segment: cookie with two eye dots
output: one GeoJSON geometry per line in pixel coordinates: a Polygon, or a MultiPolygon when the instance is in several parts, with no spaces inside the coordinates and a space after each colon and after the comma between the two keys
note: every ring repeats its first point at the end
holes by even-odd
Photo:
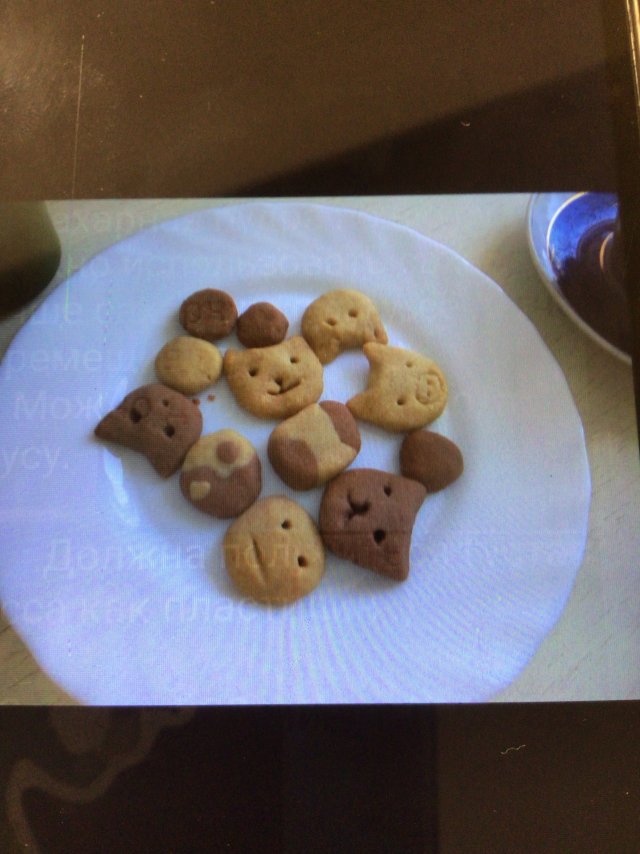
{"type": "Polygon", "coordinates": [[[309,305],[303,315],[301,323],[301,333],[318,357],[322,364],[328,364],[344,351],[361,348],[365,343],[375,341],[384,346],[389,340],[374,303],[367,296],[354,289],[337,289],[324,294],[309,305]]]}
{"type": "Polygon", "coordinates": [[[367,389],[347,402],[348,408],[357,419],[371,423],[391,432],[406,432],[418,429],[429,424],[442,414],[447,402],[448,390],[446,380],[440,368],[434,361],[414,352],[402,348],[385,346],[373,342],[365,344],[363,350],[370,366],[367,389]]]}
{"type": "Polygon", "coordinates": [[[163,477],[168,477],[178,470],[191,446],[196,442],[202,431],[202,415],[192,401],[176,391],[160,383],[155,383],[138,388],[128,394],[120,404],[103,418],[95,429],[95,435],[102,440],[116,443],[144,454],[155,469],[163,477]]]}
{"type": "Polygon", "coordinates": [[[183,463],[179,486],[183,494],[196,508],[217,518],[225,519],[237,516],[246,510],[257,498],[260,493],[262,484],[261,464],[256,450],[249,441],[234,430],[224,429],[202,437],[191,447],[183,463]]]}
{"type": "Polygon", "coordinates": [[[325,555],[323,543],[314,521],[300,505],[285,496],[271,496],[256,502],[229,526],[223,542],[225,564],[230,577],[242,596],[264,604],[283,605],[293,602],[308,594],[319,585],[324,573],[325,555]]]}
{"type": "Polygon", "coordinates": [[[321,363],[303,338],[296,335],[274,346],[239,350],[227,349],[224,358],[224,372],[232,392],[239,405],[257,417],[279,419],[288,417],[319,399],[323,389],[323,371],[321,363]]]}

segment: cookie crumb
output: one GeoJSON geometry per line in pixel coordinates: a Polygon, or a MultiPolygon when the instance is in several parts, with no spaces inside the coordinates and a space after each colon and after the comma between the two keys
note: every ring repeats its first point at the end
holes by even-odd
{"type": "Polygon", "coordinates": [[[195,405],[200,405],[200,399],[196,398],[193,398],[192,401],[195,405]]]}
{"type": "Polygon", "coordinates": [[[215,400],[215,394],[210,394],[207,396],[207,400],[211,402],[215,400]]]}

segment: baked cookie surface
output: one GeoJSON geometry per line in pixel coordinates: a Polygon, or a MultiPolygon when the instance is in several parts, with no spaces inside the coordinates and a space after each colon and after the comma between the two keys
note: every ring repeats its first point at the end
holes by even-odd
{"type": "Polygon", "coordinates": [[[325,483],[346,468],[356,458],[361,446],[360,434],[355,420],[345,405],[334,401],[324,401],[310,405],[279,424],[271,434],[267,448],[268,457],[275,471],[284,482],[293,489],[308,490],[325,483]]]}
{"type": "Polygon", "coordinates": [[[325,557],[323,543],[315,523],[306,511],[295,502],[283,496],[271,496],[258,501],[230,525],[224,539],[224,555],[226,568],[238,591],[245,597],[265,604],[284,605],[297,600],[311,592],[320,582],[324,573],[325,557]]]}
{"type": "Polygon", "coordinates": [[[163,346],[156,357],[154,365],[159,380],[164,384],[186,395],[196,394],[216,382],[222,372],[222,357],[217,347],[207,341],[189,336],[178,336],[163,346]]]}
{"type": "Polygon", "coordinates": [[[375,306],[369,297],[354,289],[337,289],[324,294],[311,303],[304,312],[301,323],[302,334],[323,365],[332,361],[343,351],[361,348],[366,342],[375,341],[383,345],[387,343],[388,337],[375,306]]]}
{"type": "Polygon", "coordinates": [[[263,418],[286,418],[319,399],[323,389],[323,371],[321,363],[303,338],[296,335],[274,346],[241,350],[227,349],[224,358],[224,371],[231,389],[239,405],[256,416],[263,418]]]}
{"type": "Polygon", "coordinates": [[[238,319],[236,329],[238,340],[246,347],[252,348],[269,346],[280,343],[285,338],[289,325],[287,318],[278,308],[267,302],[260,302],[252,304],[238,319]]]}
{"type": "Polygon", "coordinates": [[[416,480],[424,485],[429,494],[442,490],[459,478],[464,468],[463,456],[457,445],[445,436],[426,430],[411,432],[404,438],[400,450],[400,466],[403,476],[416,480]]]}
{"type": "Polygon", "coordinates": [[[168,477],[178,470],[187,452],[199,437],[202,429],[202,416],[197,406],[178,392],[160,383],[156,383],[140,387],[128,394],[119,405],[102,419],[95,429],[95,435],[102,440],[115,442],[145,455],[151,464],[162,477],[168,477]]]}
{"type": "Polygon", "coordinates": [[[203,436],[190,448],[183,463],[179,486],[186,499],[201,511],[222,519],[235,517],[242,513],[257,499],[262,487],[261,463],[254,447],[249,441],[234,430],[225,429],[203,436]]]}
{"type": "Polygon", "coordinates": [[[342,473],[327,485],[322,498],[319,519],[319,526],[322,538],[328,549],[340,557],[399,581],[407,579],[410,570],[409,558],[411,537],[416,516],[426,495],[426,489],[416,481],[375,469],[354,469],[342,473]]]}
{"type": "Polygon", "coordinates": [[[223,291],[211,288],[206,288],[192,294],[182,303],[179,313],[179,320],[182,326],[190,335],[210,341],[215,341],[231,333],[236,323],[238,315],[236,306],[232,297],[223,291]]]}
{"type": "Polygon", "coordinates": [[[367,389],[347,402],[347,406],[356,418],[374,424],[391,432],[405,432],[421,428],[431,423],[444,411],[448,397],[447,382],[439,366],[432,360],[419,354],[402,348],[386,346],[375,343],[366,343],[363,349],[370,366],[367,389]]]}

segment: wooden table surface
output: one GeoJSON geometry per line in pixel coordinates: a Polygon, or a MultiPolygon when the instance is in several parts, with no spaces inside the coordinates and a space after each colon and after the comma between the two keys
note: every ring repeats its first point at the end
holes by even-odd
{"type": "MultiPolygon", "coordinates": [[[[310,200],[368,212],[411,227],[453,249],[496,281],[532,321],[561,366],[583,421],[592,480],[592,497],[586,553],[568,604],[557,624],[519,677],[494,699],[498,701],[607,700],[640,698],[640,463],[630,367],[615,359],[577,329],[556,305],[540,281],[529,256],[525,220],[528,195],[366,197],[310,200]]],[[[200,208],[232,203],[232,200],[141,200],[133,201],[66,201],[48,203],[64,248],[59,272],[44,294],[25,311],[0,323],[0,353],[4,353],[15,333],[42,299],[95,253],[143,227],[200,208]]],[[[0,612],[0,704],[36,703],[61,704],[74,702],[40,668],[4,616],[0,612]]]]}

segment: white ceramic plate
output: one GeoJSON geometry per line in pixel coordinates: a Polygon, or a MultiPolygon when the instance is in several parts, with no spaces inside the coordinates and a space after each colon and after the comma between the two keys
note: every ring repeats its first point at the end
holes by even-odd
{"type": "MultiPolygon", "coordinates": [[[[0,518],[3,533],[0,597],[10,619],[45,670],[79,701],[100,704],[443,702],[484,700],[508,684],[523,668],[562,611],[583,556],[590,496],[590,480],[581,424],[562,373],[531,324],[494,283],[449,250],[401,226],[348,210],[290,202],[241,204],[197,213],[143,231],[99,254],[48,299],[19,333],[0,367],[0,518]],[[179,330],[175,312],[186,295],[205,286],[221,287],[235,296],[240,312],[255,300],[271,300],[288,315],[294,335],[306,304],[327,289],[348,285],[368,293],[377,303],[393,344],[414,348],[439,362],[450,382],[450,404],[433,428],[451,437],[464,452],[466,467],[461,480],[424,503],[413,532],[410,579],[400,585],[330,556],[322,586],[289,609],[270,609],[240,601],[229,583],[220,556],[225,524],[198,512],[181,497],[177,477],[162,481],[140,455],[94,440],[95,423],[131,389],[152,379],[155,352],[179,330]]],[[[271,470],[264,451],[272,425],[239,411],[222,378],[214,388],[214,402],[201,395],[206,433],[230,425],[252,439],[263,459],[264,495],[287,492],[271,470]]],[[[365,384],[367,367],[362,353],[345,354],[325,369],[325,399],[345,400],[365,384]]],[[[399,438],[363,426],[363,449],[354,464],[398,470],[399,438]]],[[[315,515],[322,491],[294,495],[315,515]]]]}

